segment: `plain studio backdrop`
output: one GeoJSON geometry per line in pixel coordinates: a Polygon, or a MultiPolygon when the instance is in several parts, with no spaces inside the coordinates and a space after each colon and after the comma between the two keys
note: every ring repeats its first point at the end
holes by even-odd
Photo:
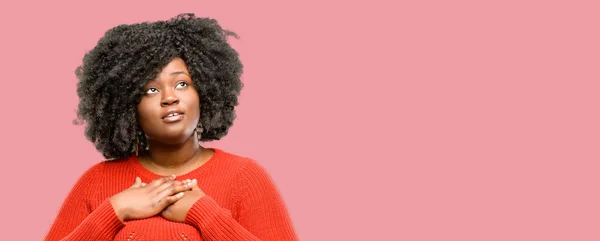
{"type": "Polygon", "coordinates": [[[245,66],[237,119],[228,136],[209,145],[258,160],[271,174],[283,195],[301,240],[600,240],[599,184],[600,123],[599,112],[600,50],[598,1],[198,1],[24,1],[3,1],[0,5],[0,62],[2,116],[0,128],[2,184],[0,240],[41,240],[73,184],[86,169],[104,159],[84,137],[82,126],[73,126],[77,104],[75,68],[80,65],[84,54],[92,49],[104,32],[116,25],[169,19],[184,11],[217,19],[222,26],[239,34],[240,39],[231,39],[245,66]]]}

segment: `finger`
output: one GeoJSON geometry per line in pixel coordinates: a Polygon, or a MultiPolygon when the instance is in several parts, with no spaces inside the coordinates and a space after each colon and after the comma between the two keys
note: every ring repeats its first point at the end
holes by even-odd
{"type": "Polygon", "coordinates": [[[173,195],[171,195],[163,198],[160,203],[164,205],[165,207],[172,204],[177,201],[184,197],[184,192],[180,192],[173,195]]]}
{"type": "Polygon", "coordinates": [[[173,190],[177,181],[168,181],[153,189],[150,193],[150,195],[152,195],[156,196],[165,191],[173,190]]]}
{"type": "Polygon", "coordinates": [[[147,185],[147,184],[142,182],[141,185],[143,187],[147,185]]]}
{"type": "Polygon", "coordinates": [[[192,186],[191,180],[190,182],[184,181],[180,181],[182,182],[176,182],[173,189],[171,190],[165,190],[167,191],[167,195],[173,195],[177,193],[191,190],[192,186]]]}
{"type": "Polygon", "coordinates": [[[186,185],[184,186],[191,187],[193,186],[192,180],[191,179],[187,179],[182,182],[186,185]]]}
{"type": "Polygon", "coordinates": [[[158,178],[152,181],[148,186],[152,189],[154,189],[160,186],[166,182],[171,181],[175,179],[175,176],[173,175],[171,176],[169,176],[158,178]]]}
{"type": "Polygon", "coordinates": [[[197,179],[193,179],[191,182],[192,187],[191,188],[192,191],[199,190],[200,190],[200,189],[198,185],[197,179]]]}
{"type": "Polygon", "coordinates": [[[141,178],[137,177],[136,177],[134,182],[132,186],[130,187],[140,187],[142,182],[141,183],[141,178]]]}
{"type": "Polygon", "coordinates": [[[156,199],[160,200],[168,196],[171,196],[177,193],[191,190],[191,185],[189,185],[189,183],[179,181],[175,181],[173,185],[167,188],[166,188],[157,194],[156,195],[156,199]]]}
{"type": "Polygon", "coordinates": [[[185,179],[187,180],[182,180],[183,185],[189,190],[191,190],[192,186],[196,184],[194,184],[192,179],[185,179]]]}
{"type": "Polygon", "coordinates": [[[184,192],[178,192],[180,193],[176,193],[173,195],[164,196],[159,199],[157,198],[155,202],[153,203],[154,205],[154,207],[159,207],[157,208],[163,209],[180,199],[184,196],[184,192]]]}

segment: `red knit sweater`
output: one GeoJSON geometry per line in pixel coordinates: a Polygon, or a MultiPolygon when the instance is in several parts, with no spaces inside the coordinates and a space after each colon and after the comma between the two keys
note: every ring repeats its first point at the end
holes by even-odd
{"type": "Polygon", "coordinates": [[[130,187],[138,175],[147,184],[160,176],[146,169],[138,162],[135,156],[119,160],[105,161],[95,165],[85,172],[76,183],[63,203],[61,208],[45,239],[49,240],[159,240],[163,241],[174,240],[298,240],[283,200],[276,186],[268,173],[254,160],[234,155],[214,148],[215,153],[211,159],[200,167],[184,175],[178,176],[176,180],[197,179],[199,187],[207,194],[192,206],[186,217],[186,223],[168,221],[159,215],[145,219],[124,222],[117,217],[108,199],[112,196],[130,187]]]}

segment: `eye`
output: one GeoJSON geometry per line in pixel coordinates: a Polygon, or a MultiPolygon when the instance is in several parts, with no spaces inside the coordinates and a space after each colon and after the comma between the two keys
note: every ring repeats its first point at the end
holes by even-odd
{"type": "Polygon", "coordinates": [[[150,94],[158,92],[159,91],[155,88],[148,88],[150,89],[146,90],[145,94],[146,92],[146,94],[150,94]]]}
{"type": "Polygon", "coordinates": [[[181,82],[177,84],[176,88],[182,88],[188,86],[188,83],[186,82],[181,82]]]}

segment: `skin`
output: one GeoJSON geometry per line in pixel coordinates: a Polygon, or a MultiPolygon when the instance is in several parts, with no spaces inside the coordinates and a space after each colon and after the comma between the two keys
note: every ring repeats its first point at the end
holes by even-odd
{"type": "Polygon", "coordinates": [[[154,180],[148,184],[143,183],[137,177],[132,186],[110,198],[111,203],[118,217],[124,221],[147,218],[159,214],[170,221],[184,222],[187,213],[193,204],[206,194],[198,186],[196,180],[175,181],[175,176],[187,173],[201,166],[208,161],[214,152],[199,145],[195,129],[200,118],[199,96],[194,86],[186,64],[179,58],[175,58],[162,69],[155,79],[148,82],[144,88],[145,93],[137,107],[139,124],[144,132],[149,143],[148,155],[138,157],[139,162],[148,170],[165,177],[154,180]],[[183,113],[183,119],[174,123],[166,123],[163,119],[165,112],[172,108],[176,108],[183,113]]]}

